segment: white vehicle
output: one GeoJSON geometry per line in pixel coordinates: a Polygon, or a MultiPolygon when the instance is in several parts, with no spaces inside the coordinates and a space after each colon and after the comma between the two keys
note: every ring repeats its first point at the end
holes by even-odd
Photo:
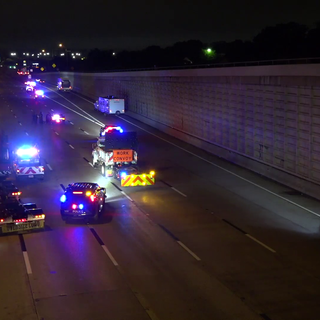
{"type": "Polygon", "coordinates": [[[71,82],[67,79],[58,79],[57,87],[59,91],[71,91],[72,89],[71,82]]]}
{"type": "Polygon", "coordinates": [[[125,112],[125,101],[126,100],[117,98],[114,96],[108,96],[104,97],[99,97],[99,101],[98,99],[94,105],[95,109],[103,113],[105,114],[103,115],[110,114],[117,114],[117,115],[126,113],[125,112]]]}
{"type": "Polygon", "coordinates": [[[16,151],[16,157],[13,164],[15,174],[17,179],[22,177],[31,178],[37,177],[43,180],[44,178],[44,166],[41,165],[39,151],[37,148],[28,146],[23,146],[16,151]]]}

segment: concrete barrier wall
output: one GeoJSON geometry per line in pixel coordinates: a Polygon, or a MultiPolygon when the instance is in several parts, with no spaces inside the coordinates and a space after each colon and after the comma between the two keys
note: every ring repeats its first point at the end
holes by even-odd
{"type": "Polygon", "coordinates": [[[47,81],[55,83],[59,76],[69,78],[75,90],[91,98],[112,94],[125,98],[127,111],[133,117],[189,143],[300,191],[320,199],[320,75],[320,65],[288,65],[284,66],[242,67],[207,69],[152,71],[108,73],[47,73],[42,75],[47,81]]]}

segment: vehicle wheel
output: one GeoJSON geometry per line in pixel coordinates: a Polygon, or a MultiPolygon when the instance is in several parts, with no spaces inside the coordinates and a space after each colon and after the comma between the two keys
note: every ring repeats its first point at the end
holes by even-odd
{"type": "Polygon", "coordinates": [[[106,169],[104,164],[102,164],[101,169],[101,173],[104,178],[106,175],[106,169]]]}
{"type": "Polygon", "coordinates": [[[120,111],[116,111],[116,115],[120,115],[120,111]]]}

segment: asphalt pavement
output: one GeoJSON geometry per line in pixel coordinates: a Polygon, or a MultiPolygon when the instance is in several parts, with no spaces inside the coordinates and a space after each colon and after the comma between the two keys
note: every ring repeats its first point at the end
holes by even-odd
{"type": "Polygon", "coordinates": [[[32,99],[23,86],[25,79],[17,75],[8,75],[1,72],[0,77],[0,129],[7,131],[12,147],[27,143],[38,143],[46,172],[44,181],[30,180],[16,182],[22,192],[22,201],[35,203],[44,210],[47,218],[46,231],[0,237],[0,319],[36,319],[51,320],[118,319],[187,320],[191,319],[240,320],[262,319],[269,320],[317,320],[320,314],[319,245],[320,208],[317,201],[234,165],[167,135],[127,116],[105,116],[93,110],[93,102],[75,93],[59,93],[49,84],[37,85],[45,90],[46,97],[41,100],[32,99]],[[139,161],[142,168],[155,171],[156,184],[152,186],[121,188],[119,182],[102,176],[100,172],[92,167],[91,146],[96,140],[101,126],[108,123],[120,125],[126,131],[136,131],[139,139],[139,161]],[[107,210],[99,223],[89,224],[80,222],[67,224],[60,219],[59,200],[65,186],[76,181],[96,182],[107,189],[107,210]],[[62,112],[68,120],[63,124],[32,124],[32,112],[62,112]]]}

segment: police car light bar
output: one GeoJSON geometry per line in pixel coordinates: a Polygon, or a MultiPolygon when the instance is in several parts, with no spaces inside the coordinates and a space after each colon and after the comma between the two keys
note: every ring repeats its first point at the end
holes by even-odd
{"type": "Polygon", "coordinates": [[[35,149],[37,148],[31,147],[27,148],[26,146],[26,148],[22,147],[24,148],[19,148],[16,153],[19,157],[28,156],[32,157],[38,154],[39,150],[35,149]]]}
{"type": "Polygon", "coordinates": [[[123,129],[119,126],[115,127],[109,126],[111,127],[107,127],[105,131],[106,132],[113,131],[111,130],[116,130],[120,132],[121,133],[123,133],[123,129]]]}

